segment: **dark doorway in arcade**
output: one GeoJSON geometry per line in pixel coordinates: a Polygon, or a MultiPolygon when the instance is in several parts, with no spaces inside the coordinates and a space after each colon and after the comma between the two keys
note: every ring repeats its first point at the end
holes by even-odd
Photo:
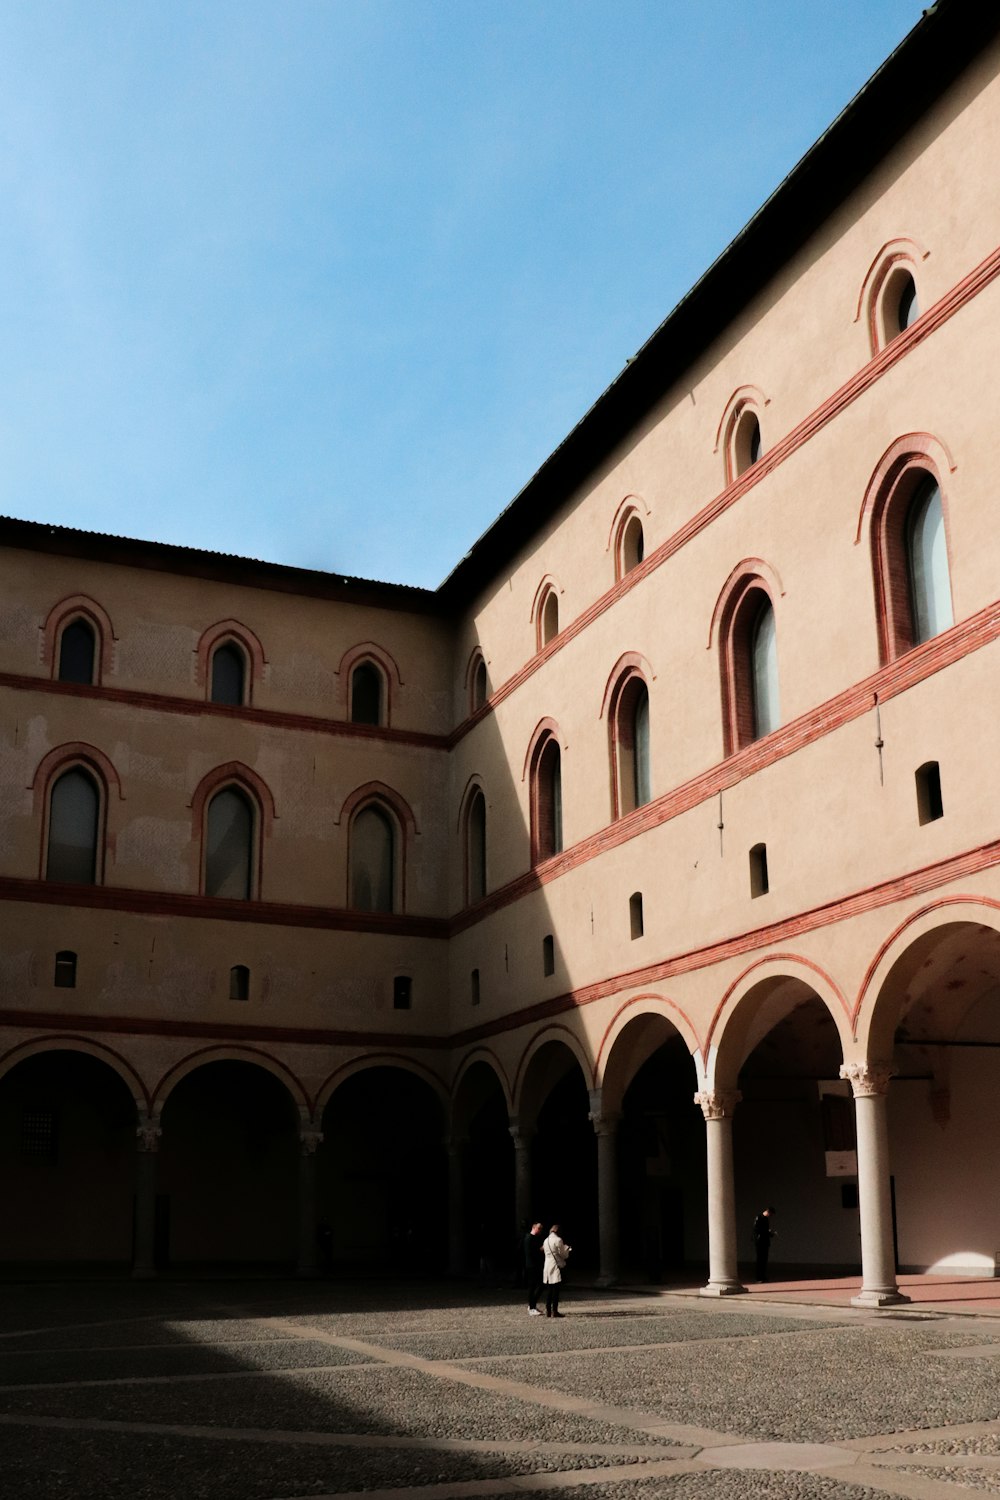
{"type": "Polygon", "coordinates": [[[51,1262],[114,1265],[126,1270],[131,1262],[137,1112],[134,1098],[118,1072],[103,1062],[82,1052],[59,1050],[35,1054],[15,1066],[0,1081],[0,1181],[3,1185],[3,1210],[0,1216],[0,1260],[8,1264],[51,1262]]]}
{"type": "Polygon", "coordinates": [[[589,1276],[597,1273],[598,1260],[596,1136],[589,1115],[589,1098],[583,1076],[572,1055],[566,1050],[567,1071],[551,1086],[538,1112],[533,1154],[532,1188],[533,1212],[548,1230],[552,1224],[560,1223],[562,1236],[573,1248],[569,1277],[585,1270],[589,1276]]]}
{"type": "Polygon", "coordinates": [[[164,1103],[158,1167],[158,1218],[161,1237],[167,1238],[170,1265],[236,1263],[287,1269],[294,1263],[296,1251],[298,1167],[298,1111],[286,1086],[266,1069],[245,1061],[222,1060],[205,1063],[179,1081],[164,1103]]]}
{"type": "Polygon", "coordinates": [[[324,1143],[317,1156],[320,1235],[328,1268],[364,1273],[424,1274],[445,1272],[449,1240],[444,1107],[429,1084],[406,1069],[377,1065],[349,1076],[333,1093],[323,1114],[324,1143]]]}
{"type": "Polygon", "coordinates": [[[620,1250],[622,1278],[636,1277],[656,1283],[690,1279],[691,1267],[703,1268],[707,1252],[707,1224],[704,1120],[693,1099],[698,1081],[691,1055],[681,1037],[675,1033],[640,1066],[625,1092],[618,1135],[620,1250]]]}
{"type": "Polygon", "coordinates": [[[477,1061],[463,1076],[454,1104],[453,1116],[459,1138],[466,1139],[463,1157],[463,1191],[465,1266],[485,1277],[512,1277],[519,1249],[514,1218],[514,1151],[506,1100],[499,1080],[490,1065],[477,1061]]]}

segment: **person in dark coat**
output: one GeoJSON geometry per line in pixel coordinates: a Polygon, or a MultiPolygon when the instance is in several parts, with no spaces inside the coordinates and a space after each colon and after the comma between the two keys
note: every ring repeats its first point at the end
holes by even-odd
{"type": "Polygon", "coordinates": [[[530,1316],[541,1316],[537,1304],[543,1289],[543,1273],[544,1259],[543,1242],[544,1236],[543,1227],[540,1221],[536,1221],[524,1236],[522,1249],[526,1283],[528,1290],[529,1304],[528,1311],[530,1316]]]}
{"type": "Polygon", "coordinates": [[[756,1260],[756,1278],[758,1282],[765,1282],[769,1279],[767,1272],[769,1252],[771,1241],[776,1235],[771,1222],[776,1210],[773,1206],[768,1206],[756,1216],[753,1227],[753,1236],[756,1260]]]}

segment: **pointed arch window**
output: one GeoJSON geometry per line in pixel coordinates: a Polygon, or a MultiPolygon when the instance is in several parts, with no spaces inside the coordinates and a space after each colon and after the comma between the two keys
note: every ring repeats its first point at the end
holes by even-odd
{"type": "Polygon", "coordinates": [[[395,908],[396,860],[396,830],[388,813],[379,806],[369,803],[356,813],[351,823],[350,844],[350,905],[355,911],[392,912],[395,908]]]}
{"type": "Polygon", "coordinates": [[[102,812],[102,800],[100,790],[93,776],[78,765],[62,773],[53,784],[50,791],[46,859],[46,878],[51,881],[79,884],[96,884],[99,876],[100,836],[102,812]]]}
{"type": "Polygon", "coordinates": [[[470,796],[467,808],[466,823],[466,903],[476,902],[485,896],[487,887],[486,864],[487,850],[486,803],[484,793],[477,787],[470,796]]]}
{"type": "Polygon", "coordinates": [[[95,670],[98,658],[98,643],[95,628],[88,620],[78,616],[64,626],[59,638],[58,681],[91,685],[96,681],[95,670]]]}
{"type": "Polygon", "coordinates": [[[641,517],[633,511],[620,528],[618,550],[618,578],[623,577],[634,569],[645,559],[645,541],[641,517]]]}
{"type": "Polygon", "coordinates": [[[379,668],[370,661],[363,661],[354,667],[351,677],[350,718],[352,723],[370,725],[381,725],[384,721],[384,681],[379,668]]]}
{"type": "Polygon", "coordinates": [[[555,589],[551,587],[545,593],[538,612],[538,648],[540,649],[556,638],[559,632],[559,607],[558,596],[555,589]]]}
{"type": "Polygon", "coordinates": [[[612,696],[610,718],[612,776],[613,780],[613,816],[622,816],[651,801],[650,748],[650,705],[647,685],[638,671],[631,671],[621,679],[612,696]]]}
{"type": "Polygon", "coordinates": [[[237,786],[229,785],[216,793],[208,804],[206,818],[204,888],[206,896],[242,900],[251,899],[254,887],[256,824],[254,808],[247,794],[237,786]]]}
{"type": "Polygon", "coordinates": [[[727,599],[720,618],[720,659],[725,753],[729,755],[778,728],[781,721],[776,619],[772,599],[761,578],[750,573],[739,580],[727,599]]]}
{"type": "Polygon", "coordinates": [[[485,661],[481,654],[477,653],[475,658],[470,676],[470,712],[475,712],[484,706],[488,697],[488,673],[485,661]]]}
{"type": "Polygon", "coordinates": [[[871,528],[877,616],[882,662],[887,662],[947,630],[954,624],[944,503],[941,486],[934,474],[919,461],[904,464],[876,503],[871,528]]]}
{"type": "Polygon", "coordinates": [[[759,461],[763,450],[761,430],[758,412],[748,404],[737,410],[732,422],[727,454],[729,477],[733,481],[759,461]]]}
{"type": "Polygon", "coordinates": [[[532,762],[531,777],[532,862],[542,861],[562,851],[563,845],[563,822],[561,756],[560,746],[554,734],[546,734],[536,747],[532,762]]]}
{"type": "Polygon", "coordinates": [[[215,648],[211,660],[211,674],[210,699],[212,703],[233,706],[242,706],[246,702],[247,664],[244,652],[233,640],[227,640],[215,648]]]}

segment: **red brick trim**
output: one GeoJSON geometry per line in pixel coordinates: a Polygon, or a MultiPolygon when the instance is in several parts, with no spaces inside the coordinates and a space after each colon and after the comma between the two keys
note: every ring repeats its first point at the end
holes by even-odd
{"type": "Polygon", "coordinates": [[[606,682],[598,719],[603,719],[608,711],[613,695],[616,696],[624,675],[639,675],[647,685],[656,679],[656,675],[646,657],[641,652],[631,651],[622,654],[615,664],[606,682]]]}
{"type": "Polygon", "coordinates": [[[59,601],[50,611],[42,628],[42,665],[47,667],[52,678],[57,679],[59,660],[59,648],[63,629],[74,620],[82,617],[93,627],[95,634],[95,674],[97,683],[112,673],[114,665],[114,647],[117,641],[110,617],[101,605],[88,596],[81,594],[67,597],[59,601]]]}
{"type": "Polygon", "coordinates": [[[772,599],[785,596],[785,590],[777,570],[769,563],[757,557],[750,557],[743,560],[734,567],[723,586],[712,613],[706,649],[710,649],[717,634],[722,616],[727,609],[734,593],[746,579],[755,578],[762,580],[766,591],[772,599]]]}
{"type": "MultiPolygon", "coordinates": [[[[553,719],[545,718],[540,721],[533,732],[529,743],[522,772],[522,782],[528,777],[530,848],[531,863],[533,868],[543,861],[541,853],[542,821],[548,810],[545,799],[547,792],[540,784],[540,767],[542,759],[549,745],[554,743],[559,754],[560,790],[562,778],[562,746],[560,741],[558,727],[553,719]]],[[[485,903],[479,902],[475,910],[483,911],[485,903]]],[[[551,858],[559,858],[558,854],[544,857],[544,862],[551,858]]]]}
{"type": "Polygon", "coordinates": [[[220,1042],[200,1049],[175,1063],[164,1073],[152,1091],[151,1113],[160,1116],[175,1087],[185,1078],[202,1066],[215,1061],[240,1061],[262,1068],[284,1084],[294,1105],[309,1114],[311,1101],[302,1083],[288,1066],[269,1054],[253,1046],[220,1042]]]}
{"type": "Polygon", "coordinates": [[[559,1042],[568,1050],[579,1067],[586,1085],[591,1071],[582,1040],[575,1031],[561,1023],[553,1023],[531,1038],[522,1051],[516,1068],[512,1088],[512,1096],[514,1103],[514,1111],[520,1118],[523,1108],[523,1090],[532,1061],[543,1048],[553,1041],[559,1042]]]}
{"type": "Polygon", "coordinates": [[[919,295],[919,282],[916,274],[920,262],[929,257],[929,252],[913,239],[903,236],[890,240],[883,245],[869,266],[859,292],[854,322],[860,321],[863,314],[868,334],[869,350],[874,357],[885,344],[880,325],[881,308],[880,304],[882,292],[891,273],[900,265],[906,265],[910,270],[919,295]]]}
{"type": "Polygon", "coordinates": [[[565,623],[562,618],[562,611],[560,600],[563,591],[550,573],[543,577],[538,586],[531,606],[530,619],[535,629],[535,653],[551,650],[557,640],[561,638],[565,623]],[[557,607],[557,631],[549,642],[544,642],[542,636],[545,608],[550,595],[555,595],[557,607]]]}
{"type": "Polygon", "coordinates": [[[427,916],[360,912],[340,907],[319,907],[259,900],[238,901],[196,895],[104,886],[94,887],[60,884],[40,880],[0,877],[0,899],[56,906],[219,921],[246,922],[267,926],[408,936],[444,941],[450,936],[447,919],[427,916]]]}
{"type": "Polygon", "coordinates": [[[774,610],[775,598],[763,573],[751,563],[742,563],[731,575],[716,606],[712,624],[718,618],[719,662],[724,754],[730,756],[756,742],[752,658],[754,629],[764,609],[765,599],[774,610]]]}
{"type": "Polygon", "coordinates": [[[217,647],[231,641],[240,648],[246,659],[248,669],[244,684],[245,705],[249,706],[253,702],[254,690],[262,683],[267,660],[261,643],[257,635],[247,626],[234,618],[218,622],[207,628],[202,634],[195,649],[195,682],[209,698],[211,691],[211,657],[217,647]]]}
{"type": "MultiPolygon", "coordinates": [[[[68,1050],[78,1052],[103,1062],[123,1081],[139,1108],[149,1112],[150,1095],[136,1072],[121,1054],[112,1048],[70,1031],[53,1036],[35,1037],[19,1043],[0,1055],[0,1079],[20,1063],[33,1056],[51,1052],[68,1050]]],[[[26,1013],[25,1024],[32,1026],[36,1024],[34,1014],[26,1013]]],[[[76,1018],[60,1017],[62,1024],[71,1019],[76,1025],[76,1018]]]]}
{"type": "MultiPolygon", "coordinates": [[[[876,356],[773,446],[766,448],[758,462],[704,506],[628,574],[564,626],[545,652],[529,660],[504,683],[496,687],[490,699],[492,711],[531,677],[543,663],[588,628],[630,590],[676,554],[866,392],[903,358],[957,313],[1000,274],[1000,247],[997,248],[876,356]]],[[[456,743],[472,726],[467,720],[454,731],[449,742],[456,743]]]]}
{"type": "Polygon", "coordinates": [[[638,518],[643,530],[644,551],[647,539],[644,519],[650,516],[649,508],[641,497],[635,494],[628,494],[620,502],[613,518],[606,549],[613,552],[615,582],[620,580],[627,571],[624,565],[623,546],[626,531],[633,517],[638,518]]]}
{"type": "MultiPolygon", "coordinates": [[[[701,1051],[703,1061],[707,1065],[710,1051],[718,1029],[734,994],[743,986],[749,975],[760,969],[770,967],[777,970],[785,977],[799,977],[788,974],[788,966],[792,964],[803,966],[816,974],[828,987],[839,1003],[845,1020],[850,1025],[851,1008],[846,996],[829,973],[811,959],[792,952],[776,952],[754,961],[728,986],[711,1019],[701,1051]]],[[[827,1006],[827,998],[814,988],[814,992],[819,1000],[827,1006]]],[[[764,974],[756,983],[763,982],[768,976],[764,974]]],[[[726,1030],[723,1026],[722,1035],[724,1040],[726,1030]]],[[[743,1004],[745,994],[737,1004],[743,1004]]],[[[770,977],[780,977],[778,973],[770,977]]]]}
{"type": "Polygon", "coordinates": [[[487,691],[483,704],[477,707],[474,702],[475,686],[475,679],[480,665],[487,666],[486,660],[481,646],[477,645],[473,650],[467,663],[464,686],[467,708],[470,717],[482,715],[489,703],[489,681],[487,673],[487,691]]]}
{"type": "MultiPolygon", "coordinates": [[[[648,699],[652,674],[647,678],[648,662],[639,653],[629,652],[620,657],[605,688],[600,717],[607,711],[608,749],[612,820],[618,820],[622,815],[623,792],[621,768],[622,750],[632,750],[633,724],[622,722],[623,701],[628,694],[631,705],[632,695],[628,693],[633,683],[640,683],[645,687],[648,699]]],[[[625,716],[634,720],[634,711],[626,704],[625,716]]]]}
{"type": "Polygon", "coordinates": [[[385,804],[402,828],[417,836],[420,831],[411,807],[399,792],[379,780],[372,780],[357,787],[346,797],[335,820],[337,825],[350,821],[356,811],[369,802],[379,802],[385,804]]]}
{"type": "MultiPolygon", "coordinates": [[[[271,727],[344,737],[366,738],[439,750],[450,749],[452,741],[450,735],[348,723],[343,721],[245,706],[217,705],[204,700],[187,699],[164,694],[137,692],[126,689],[64,683],[11,673],[0,673],[0,686],[22,691],[41,691],[89,698],[99,701],[118,703],[137,709],[193,716],[205,715],[227,717],[271,727]]],[[[488,710],[484,708],[477,717],[483,717],[488,710]]]]}
{"type": "Polygon", "coordinates": [[[757,418],[763,436],[764,425],[761,419],[769,400],[760,388],[751,384],[744,384],[734,391],[727,402],[717,429],[713,451],[717,454],[721,445],[724,452],[724,475],[726,484],[732,484],[741,474],[736,460],[735,439],[745,413],[750,410],[757,418]]]}
{"type": "Polygon", "coordinates": [[[53,748],[39,762],[31,782],[33,813],[40,823],[39,860],[39,877],[44,880],[47,862],[51,797],[52,787],[64,772],[79,766],[93,777],[99,796],[95,885],[103,882],[108,864],[114,861],[118,820],[112,818],[111,809],[124,800],[120,779],[113,764],[103,751],[86,742],[71,742],[53,748]],[[113,802],[110,794],[112,787],[118,798],[113,802]]]}
{"type": "Polygon", "coordinates": [[[606,1075],[608,1063],[619,1038],[627,1028],[628,1023],[619,1027],[618,1022],[633,1008],[640,1005],[644,1008],[632,1019],[639,1019],[641,1015],[651,1014],[658,1016],[669,1024],[685,1042],[692,1055],[698,1051],[700,1043],[697,1031],[691,1019],[684,1010],[668,997],[652,993],[643,993],[634,996],[619,1006],[604,1030],[597,1048],[592,1071],[592,1087],[601,1086],[606,1075]],[[668,1007],[682,1022],[682,1026],[664,1011],[668,1007]],[[606,1048],[609,1053],[602,1070],[601,1064],[606,1048]]]}
{"type": "Polygon", "coordinates": [[[376,1067],[395,1067],[413,1073],[430,1087],[437,1098],[446,1117],[449,1103],[448,1089],[443,1077],[401,1052],[386,1051],[367,1054],[344,1063],[328,1076],[317,1091],[315,1098],[315,1117],[321,1120],[324,1113],[337,1089],[352,1076],[376,1067]]]}

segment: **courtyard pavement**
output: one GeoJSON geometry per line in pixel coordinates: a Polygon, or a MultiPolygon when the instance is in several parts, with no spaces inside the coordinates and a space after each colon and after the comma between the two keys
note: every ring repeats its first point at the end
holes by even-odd
{"type": "Polygon", "coordinates": [[[973,1302],[920,1304],[880,1313],[787,1299],[803,1294],[772,1284],[747,1297],[710,1302],[678,1291],[655,1295],[567,1288],[564,1319],[529,1318],[521,1296],[510,1289],[421,1284],[172,1281],[160,1283],[35,1283],[0,1286],[0,1495],[11,1500],[298,1500],[323,1496],[434,1500],[557,1494],[565,1500],[745,1500],[880,1500],[891,1495],[933,1500],[1000,1493],[1000,1321],[976,1311],[973,1302]]]}

